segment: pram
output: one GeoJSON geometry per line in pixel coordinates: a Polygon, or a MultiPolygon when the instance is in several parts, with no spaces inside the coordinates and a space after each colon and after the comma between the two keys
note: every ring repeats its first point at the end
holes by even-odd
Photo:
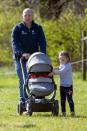
{"type": "MultiPolygon", "coordinates": [[[[28,75],[27,80],[25,80],[24,75],[23,73],[24,83],[25,83],[24,86],[24,90],[25,90],[27,94],[29,99],[28,100],[27,104],[24,106],[19,103],[18,106],[18,113],[21,115],[26,109],[28,113],[31,116],[33,112],[50,112],[51,110],[52,114],[52,115],[57,116],[59,111],[59,107],[58,100],[55,100],[56,92],[56,88],[57,90],[55,83],[53,79],[53,77],[49,77],[48,74],[52,71],[52,67],[51,62],[47,55],[43,53],[39,52],[35,52],[37,53],[33,53],[30,57],[27,62],[27,69],[28,75]],[[45,98],[48,96],[50,96],[50,98],[45,98]]],[[[20,62],[21,64],[22,72],[23,74],[22,62],[20,62]]]]}

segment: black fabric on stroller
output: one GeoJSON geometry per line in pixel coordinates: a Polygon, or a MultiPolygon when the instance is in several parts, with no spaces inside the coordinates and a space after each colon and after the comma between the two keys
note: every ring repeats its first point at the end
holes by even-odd
{"type": "Polygon", "coordinates": [[[54,90],[55,89],[54,85],[53,80],[52,78],[48,76],[48,73],[52,71],[52,67],[51,62],[49,58],[46,54],[39,52],[35,52],[37,53],[32,54],[29,59],[27,63],[27,71],[29,75],[28,83],[28,87],[31,93],[36,96],[42,97],[50,95],[54,90]]]}

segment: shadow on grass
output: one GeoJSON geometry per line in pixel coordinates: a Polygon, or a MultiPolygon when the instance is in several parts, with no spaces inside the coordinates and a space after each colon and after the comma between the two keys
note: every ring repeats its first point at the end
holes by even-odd
{"type": "Polygon", "coordinates": [[[50,117],[54,118],[52,117],[57,118],[87,118],[87,115],[77,115],[73,116],[67,115],[64,117],[63,116],[59,114],[58,116],[54,116],[51,114],[35,114],[35,117],[50,117]]]}
{"type": "Polygon", "coordinates": [[[5,127],[5,128],[9,126],[10,128],[12,126],[16,128],[32,128],[37,126],[34,124],[15,124],[11,125],[10,123],[10,125],[6,124],[0,124],[0,127],[5,127]]]}
{"type": "Polygon", "coordinates": [[[6,127],[8,125],[6,124],[0,124],[0,127],[6,127]]]}
{"type": "Polygon", "coordinates": [[[80,119],[85,118],[87,118],[87,116],[85,115],[78,115],[72,116],[68,115],[64,117],[60,115],[59,116],[59,117],[64,118],[82,118],[80,119]]]}
{"type": "Polygon", "coordinates": [[[2,85],[4,84],[0,85],[0,90],[8,89],[9,90],[11,88],[15,89],[15,86],[11,86],[10,84],[10,87],[7,83],[7,85],[2,85]]]}
{"type": "MultiPolygon", "coordinates": [[[[52,114],[45,114],[45,113],[44,114],[40,114],[38,113],[38,114],[35,114],[32,117],[34,116],[34,117],[49,117],[49,118],[52,117],[52,118],[80,118],[81,119],[81,118],[87,118],[87,116],[86,115],[75,115],[75,116],[70,116],[70,115],[67,115],[64,117],[62,115],[59,114],[58,116],[54,116],[52,114]]],[[[28,116],[24,116],[24,117],[28,117],[28,116]]],[[[30,117],[30,116],[29,116],[30,117]]]]}
{"type": "Polygon", "coordinates": [[[0,89],[1,89],[5,86],[0,85],[0,89]]]}
{"type": "MultiPolygon", "coordinates": [[[[87,119],[87,115],[79,115],[71,116],[69,115],[63,116],[60,114],[57,116],[53,116],[52,114],[48,114],[44,112],[43,114],[39,113],[33,114],[32,117],[47,117],[52,118],[50,117],[55,118],[67,118],[65,119],[70,118],[76,118],[80,119],[85,118],[87,119]]],[[[9,116],[16,116],[20,117],[21,115],[17,114],[12,115],[12,114],[9,116]]],[[[29,117],[31,116],[26,116],[24,115],[24,117],[29,117]]],[[[22,115],[22,116],[23,116],[23,115],[22,115]]]]}
{"type": "Polygon", "coordinates": [[[38,114],[40,113],[36,114],[33,116],[38,117],[52,117],[52,115],[51,114],[47,114],[43,113],[45,114],[38,114]]]}
{"type": "Polygon", "coordinates": [[[87,118],[87,116],[85,115],[77,115],[72,118],[87,118]]]}
{"type": "Polygon", "coordinates": [[[16,125],[17,128],[32,128],[37,126],[34,124],[24,124],[22,125],[16,125]]]}

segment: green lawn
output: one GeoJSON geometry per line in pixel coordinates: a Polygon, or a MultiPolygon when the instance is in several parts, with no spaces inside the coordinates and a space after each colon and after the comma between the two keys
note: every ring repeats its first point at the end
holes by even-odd
{"type": "MultiPolygon", "coordinates": [[[[38,131],[87,131],[87,81],[85,81],[85,82],[81,80],[81,74],[76,74],[76,72],[73,76],[74,86],[74,97],[75,107],[76,117],[73,118],[71,117],[70,116],[68,104],[67,105],[67,117],[64,117],[66,118],[60,116],[61,110],[59,112],[59,116],[57,117],[53,117],[52,118],[51,113],[33,113],[32,117],[26,116],[18,116],[17,112],[18,96],[18,90],[17,86],[18,84],[17,77],[14,75],[10,75],[3,76],[5,75],[0,75],[0,131],[38,131]]],[[[58,87],[56,99],[57,98],[59,101],[59,89],[58,87]]],[[[59,86],[59,80],[56,76],[55,80],[58,86],[59,86]]],[[[3,73],[4,71],[0,72],[3,73]]]]}

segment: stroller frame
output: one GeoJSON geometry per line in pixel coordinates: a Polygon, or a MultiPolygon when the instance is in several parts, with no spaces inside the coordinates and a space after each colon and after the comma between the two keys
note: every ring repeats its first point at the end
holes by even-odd
{"type": "Polygon", "coordinates": [[[49,99],[44,98],[46,97],[38,97],[33,95],[30,91],[28,87],[29,73],[27,79],[25,79],[23,67],[22,63],[22,59],[20,59],[20,63],[23,77],[24,83],[24,87],[23,85],[24,89],[24,92],[25,90],[28,96],[28,100],[26,104],[20,103],[19,101],[18,106],[18,111],[19,115],[22,115],[24,111],[27,111],[30,117],[31,115],[32,117],[32,113],[35,112],[52,112],[53,117],[54,116],[58,116],[59,110],[59,105],[58,100],[55,100],[56,93],[56,89],[57,89],[56,85],[53,79],[52,79],[54,86],[54,91],[51,98],[49,99]]]}

